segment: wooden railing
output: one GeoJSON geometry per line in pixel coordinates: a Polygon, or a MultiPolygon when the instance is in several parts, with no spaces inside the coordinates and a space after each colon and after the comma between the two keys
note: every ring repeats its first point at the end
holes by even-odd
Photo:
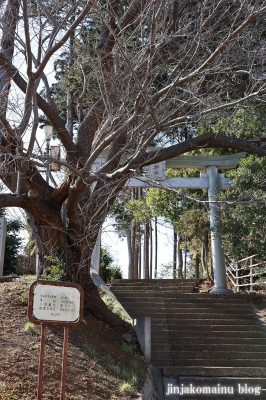
{"type": "Polygon", "coordinates": [[[252,255],[243,259],[235,261],[234,260],[230,260],[227,265],[226,270],[227,275],[233,285],[236,289],[237,292],[239,292],[241,287],[249,287],[250,292],[253,292],[253,287],[259,283],[254,282],[254,277],[259,278],[258,277],[262,276],[263,271],[263,267],[266,263],[265,261],[257,263],[254,263],[254,258],[255,260],[256,255],[252,255]]]}

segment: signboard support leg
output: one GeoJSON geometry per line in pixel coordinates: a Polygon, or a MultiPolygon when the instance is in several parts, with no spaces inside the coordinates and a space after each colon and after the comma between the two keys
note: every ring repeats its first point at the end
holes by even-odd
{"type": "Polygon", "coordinates": [[[65,392],[66,376],[67,360],[68,342],[69,331],[69,327],[68,325],[64,327],[64,334],[63,353],[62,367],[61,386],[61,396],[60,400],[65,400],[65,392]]]}
{"type": "Polygon", "coordinates": [[[37,400],[41,400],[42,396],[43,384],[43,372],[44,354],[45,341],[46,333],[46,325],[44,324],[42,325],[41,326],[41,338],[40,355],[39,362],[38,379],[37,398],[37,400]]]}

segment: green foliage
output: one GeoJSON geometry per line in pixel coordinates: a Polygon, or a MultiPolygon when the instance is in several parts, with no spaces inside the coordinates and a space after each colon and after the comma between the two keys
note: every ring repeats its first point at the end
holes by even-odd
{"type": "Polygon", "coordinates": [[[157,275],[158,279],[172,279],[173,277],[173,263],[171,262],[167,264],[163,264],[160,269],[157,275]]]}
{"type": "Polygon", "coordinates": [[[131,211],[127,209],[125,205],[127,201],[122,201],[121,199],[117,201],[116,201],[114,205],[112,206],[110,210],[109,215],[114,218],[115,222],[114,221],[114,226],[118,232],[118,233],[122,238],[125,234],[125,232],[130,226],[130,224],[133,219],[133,215],[131,211]]]}
{"type": "MultiPolygon", "coordinates": [[[[6,242],[5,246],[4,269],[4,274],[6,275],[18,272],[16,265],[18,261],[20,251],[22,247],[22,238],[18,235],[23,226],[20,220],[12,219],[14,220],[7,219],[7,223],[6,242]]],[[[5,217],[5,210],[1,208],[0,213],[0,217],[5,217]]]]}
{"type": "MultiPolygon", "coordinates": [[[[203,229],[209,230],[209,222],[207,209],[203,201],[206,200],[206,194],[202,193],[202,190],[187,190],[181,189],[173,191],[157,189],[149,189],[146,200],[151,209],[153,214],[164,218],[171,223],[175,231],[180,235],[182,240],[181,247],[187,247],[192,254],[195,254],[200,251],[202,243],[201,237],[203,229]]],[[[199,176],[199,171],[192,169],[168,169],[165,174],[169,177],[179,176],[188,177],[199,176]]],[[[163,274],[169,275],[164,270],[163,274]]]]}
{"type": "Polygon", "coordinates": [[[121,345],[121,349],[125,352],[131,354],[135,353],[134,352],[134,349],[133,348],[130,344],[124,343],[121,345]]]}
{"type": "Polygon", "coordinates": [[[127,324],[131,322],[131,321],[128,316],[121,307],[121,305],[107,294],[103,294],[102,299],[110,310],[127,324]]]}
{"type": "Polygon", "coordinates": [[[92,357],[96,357],[98,353],[98,352],[95,346],[91,344],[87,343],[86,343],[82,345],[84,346],[83,347],[88,354],[92,357]]]}
{"type": "Polygon", "coordinates": [[[128,383],[132,390],[131,395],[134,391],[133,387],[136,383],[143,372],[138,362],[134,357],[136,357],[132,352],[127,355],[132,358],[130,363],[130,367],[126,368],[121,364],[115,360],[111,354],[105,352],[104,354],[100,352],[96,346],[92,344],[85,343],[83,346],[85,351],[98,362],[101,366],[105,368],[120,378],[125,379],[128,383]]]}
{"type": "Polygon", "coordinates": [[[63,281],[67,279],[67,274],[66,267],[64,261],[60,258],[59,257],[45,256],[45,259],[50,262],[50,264],[47,268],[47,272],[45,274],[41,275],[41,278],[44,279],[54,281],[63,281]]]}
{"type": "Polygon", "coordinates": [[[112,278],[113,279],[121,279],[122,277],[122,273],[121,268],[117,265],[113,264],[114,260],[106,248],[101,248],[100,259],[100,267],[101,273],[103,280],[107,283],[111,283],[112,278]]]}
{"type": "Polygon", "coordinates": [[[23,305],[27,305],[28,299],[28,294],[26,293],[21,293],[18,297],[21,302],[23,305]]]}
{"type": "Polygon", "coordinates": [[[27,242],[24,248],[24,251],[26,255],[30,255],[30,254],[33,250],[35,246],[35,243],[32,236],[30,235],[29,234],[27,242]]]}
{"type": "Polygon", "coordinates": [[[222,208],[222,217],[225,248],[227,253],[233,258],[243,258],[249,255],[256,254],[262,259],[266,259],[265,240],[266,242],[266,223],[265,219],[266,207],[265,203],[266,195],[266,185],[265,181],[266,165],[266,158],[252,155],[247,155],[244,159],[240,160],[239,167],[229,172],[227,176],[230,176],[235,187],[231,190],[221,194],[219,198],[225,202],[222,208]]]}
{"type": "Polygon", "coordinates": [[[31,322],[27,322],[24,326],[24,331],[33,335],[37,335],[38,334],[36,325],[31,322]]]}
{"type": "MultiPolygon", "coordinates": [[[[241,159],[237,168],[227,171],[226,176],[231,178],[233,184],[233,188],[224,192],[220,192],[218,200],[222,201],[221,206],[223,230],[223,239],[225,250],[229,257],[236,259],[243,258],[249,255],[256,254],[262,259],[266,258],[265,242],[266,240],[266,224],[265,219],[266,205],[266,182],[265,178],[266,170],[266,161],[265,157],[253,155],[246,155],[246,157],[241,159]]],[[[224,134],[238,138],[258,141],[266,135],[266,120],[265,105],[253,102],[249,108],[239,108],[233,114],[225,116],[214,121],[208,126],[198,127],[197,132],[200,134],[211,131],[217,134],[224,134]]],[[[201,150],[201,154],[219,155],[226,154],[235,153],[235,150],[223,149],[215,149],[206,151],[201,150]]]]}
{"type": "Polygon", "coordinates": [[[131,384],[127,382],[125,383],[123,383],[120,388],[121,391],[129,395],[133,394],[134,392],[134,390],[131,384]]]}
{"type": "Polygon", "coordinates": [[[138,222],[145,222],[145,220],[149,220],[152,216],[152,211],[146,201],[146,196],[142,196],[144,197],[141,199],[134,199],[130,200],[125,204],[125,208],[129,211],[134,219],[138,222]]]}

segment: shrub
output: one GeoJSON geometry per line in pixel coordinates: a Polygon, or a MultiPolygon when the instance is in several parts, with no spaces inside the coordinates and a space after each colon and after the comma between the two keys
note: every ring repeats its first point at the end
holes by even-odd
{"type": "Polygon", "coordinates": [[[127,383],[123,383],[120,387],[120,390],[125,393],[130,395],[134,393],[134,390],[132,386],[130,385],[132,384],[130,384],[126,382],[127,383]]]}

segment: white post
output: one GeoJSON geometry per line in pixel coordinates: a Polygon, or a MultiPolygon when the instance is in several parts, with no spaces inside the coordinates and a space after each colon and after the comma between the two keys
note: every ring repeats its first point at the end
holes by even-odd
{"type": "Polygon", "coordinates": [[[144,317],[144,357],[146,362],[150,363],[151,359],[151,317],[144,317]]]}
{"type": "Polygon", "coordinates": [[[238,292],[240,291],[239,284],[239,271],[238,264],[236,261],[235,265],[236,275],[236,291],[238,292]]]}
{"type": "Polygon", "coordinates": [[[100,257],[101,241],[101,231],[100,229],[97,239],[92,255],[91,261],[91,265],[97,272],[99,274],[100,261],[100,257]]]}
{"type": "Polygon", "coordinates": [[[2,277],[3,276],[4,262],[5,249],[6,235],[6,222],[5,218],[0,218],[0,277],[2,277]]]}
{"type": "Polygon", "coordinates": [[[250,292],[253,292],[253,257],[251,257],[250,260],[250,292]]]}
{"type": "Polygon", "coordinates": [[[207,166],[207,172],[209,179],[208,197],[209,201],[209,213],[211,233],[211,242],[212,256],[214,276],[214,289],[209,292],[212,293],[231,293],[232,291],[227,288],[225,261],[224,251],[222,245],[222,229],[220,221],[220,212],[218,203],[215,200],[220,188],[219,185],[219,181],[218,168],[215,166],[207,166]]]}
{"type": "Polygon", "coordinates": [[[35,254],[36,260],[36,265],[35,263],[36,267],[36,279],[38,279],[40,274],[39,273],[39,253],[37,249],[36,250],[35,254]]]}

